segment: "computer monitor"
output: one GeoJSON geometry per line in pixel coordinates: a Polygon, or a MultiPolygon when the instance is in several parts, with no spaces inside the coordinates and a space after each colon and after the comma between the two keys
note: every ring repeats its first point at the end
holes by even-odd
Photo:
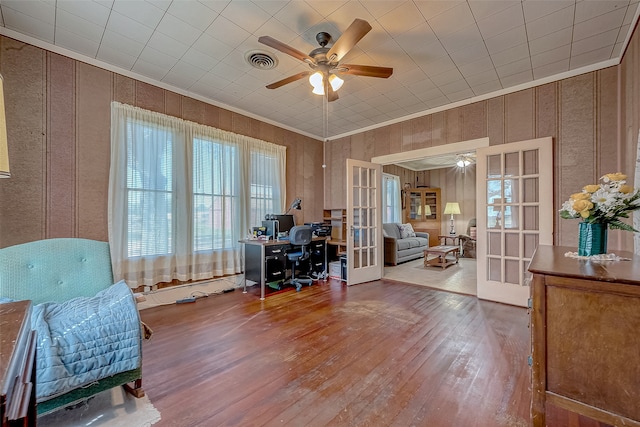
{"type": "Polygon", "coordinates": [[[287,233],[289,232],[291,228],[295,226],[295,221],[293,215],[289,214],[284,214],[286,215],[274,215],[274,219],[275,219],[279,222],[278,227],[278,231],[281,233],[285,232],[287,233]]]}

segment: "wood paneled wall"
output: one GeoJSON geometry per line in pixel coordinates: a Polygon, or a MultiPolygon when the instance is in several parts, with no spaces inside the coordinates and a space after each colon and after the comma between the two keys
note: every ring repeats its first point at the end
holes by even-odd
{"type": "MultiPolygon", "coordinates": [[[[550,136],[554,138],[554,188],[547,189],[554,192],[554,211],[558,210],[564,200],[587,184],[594,183],[605,173],[620,171],[627,174],[633,183],[638,133],[640,128],[640,38],[637,27],[621,65],[579,75],[574,77],[428,115],[332,141],[327,144],[328,169],[325,184],[325,205],[330,208],[345,208],[344,186],[345,158],[369,161],[372,157],[486,137],[494,145],[550,136]]],[[[554,244],[577,246],[578,220],[562,220],[556,213],[554,224],[554,244]]],[[[609,233],[609,250],[633,250],[633,234],[615,230],[609,233]]],[[[431,174],[429,185],[441,187],[448,198],[450,189],[457,189],[458,185],[448,173],[431,174]]],[[[461,230],[467,226],[457,220],[456,227],[461,230]]],[[[456,197],[468,197],[455,193],[456,197]]]]}
{"type": "Polygon", "coordinates": [[[295,212],[298,222],[322,221],[322,180],[310,178],[322,175],[322,143],[318,141],[248,117],[112,72],[5,37],[0,37],[0,72],[4,76],[11,173],[12,179],[0,180],[0,247],[46,238],[59,237],[79,237],[108,241],[107,216],[109,167],[110,163],[110,104],[113,100],[264,140],[287,147],[287,206],[296,197],[302,197],[302,210],[295,212]]]}

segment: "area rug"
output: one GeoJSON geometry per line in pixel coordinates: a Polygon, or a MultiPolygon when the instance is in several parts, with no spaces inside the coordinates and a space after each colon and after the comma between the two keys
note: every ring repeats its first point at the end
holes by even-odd
{"type": "Polygon", "coordinates": [[[410,261],[394,266],[385,266],[384,271],[384,279],[397,281],[414,284],[445,291],[468,295],[477,295],[476,260],[468,258],[460,258],[458,264],[454,264],[444,269],[437,267],[424,267],[424,260],[421,258],[416,260],[410,261]]]}
{"type": "Polygon", "coordinates": [[[98,394],[87,401],[68,408],[63,408],[55,412],[37,418],[37,425],[41,427],[78,427],[83,426],[134,427],[145,427],[153,425],[161,419],[160,413],[153,405],[147,396],[136,398],[124,391],[123,387],[116,387],[98,394]]]}

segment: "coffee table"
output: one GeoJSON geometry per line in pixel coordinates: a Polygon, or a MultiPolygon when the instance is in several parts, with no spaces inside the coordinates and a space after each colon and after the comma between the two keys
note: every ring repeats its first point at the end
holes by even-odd
{"type": "Polygon", "coordinates": [[[457,264],[459,261],[459,246],[440,245],[438,246],[430,247],[424,250],[424,266],[436,266],[444,269],[453,264],[457,264]],[[454,258],[447,258],[447,254],[453,254],[454,258]],[[435,255],[435,257],[429,258],[430,255],[435,255]]]}

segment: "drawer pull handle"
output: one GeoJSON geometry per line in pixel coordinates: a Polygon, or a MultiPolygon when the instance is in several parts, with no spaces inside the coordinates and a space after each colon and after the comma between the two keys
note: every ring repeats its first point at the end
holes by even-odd
{"type": "Polygon", "coordinates": [[[280,249],[276,250],[274,250],[271,252],[275,254],[276,253],[280,253],[283,251],[280,249]]]}

